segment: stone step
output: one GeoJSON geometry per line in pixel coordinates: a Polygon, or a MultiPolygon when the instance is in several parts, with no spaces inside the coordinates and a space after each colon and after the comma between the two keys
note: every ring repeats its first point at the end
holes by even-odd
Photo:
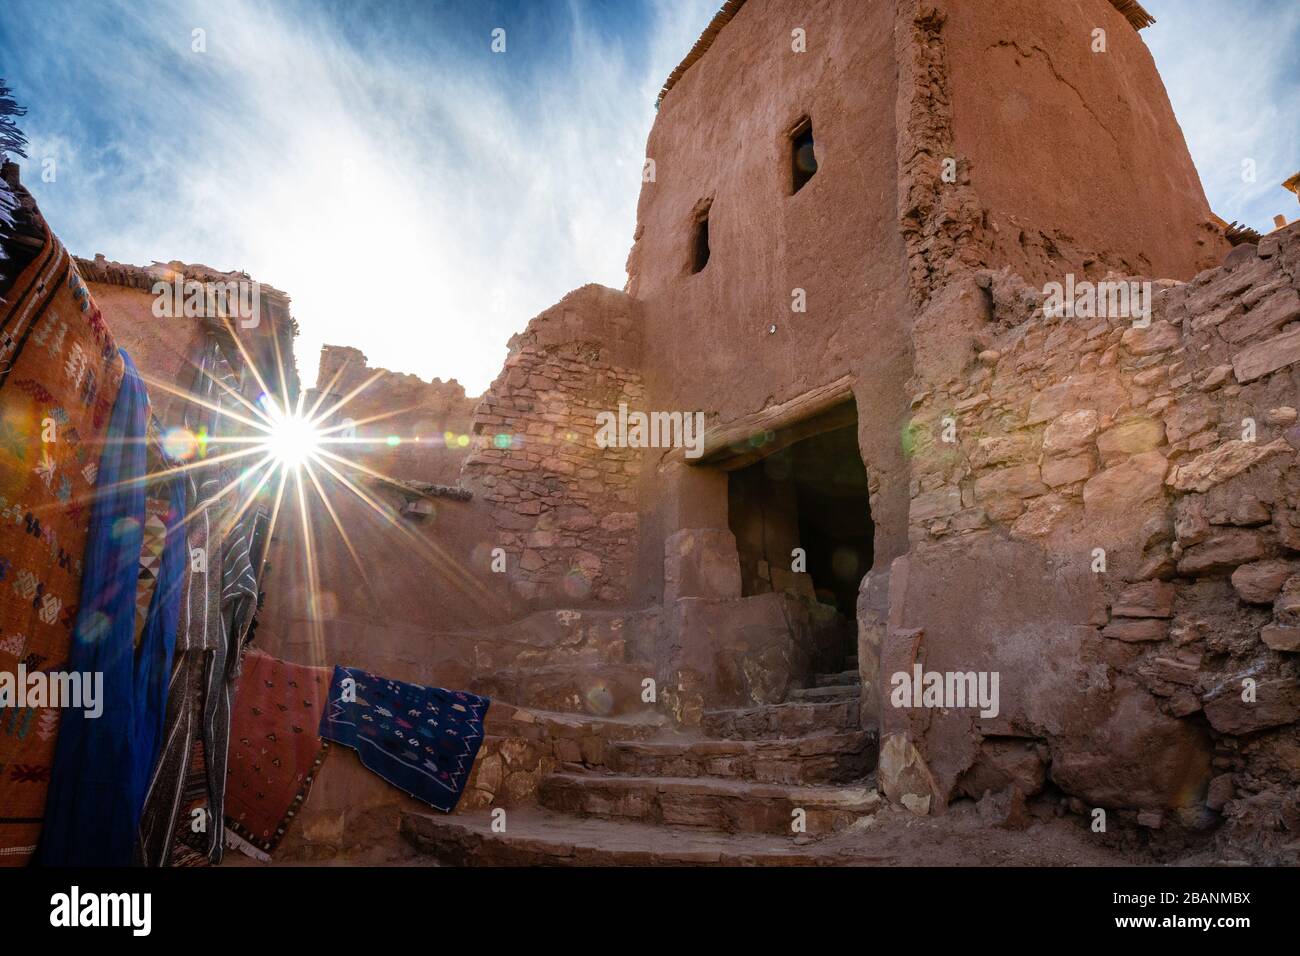
{"type": "Polygon", "coordinates": [[[827,734],[782,740],[711,739],[691,741],[623,741],[611,743],[607,751],[607,763],[616,772],[635,775],[691,778],[713,777],[783,784],[816,784],[859,780],[874,767],[877,750],[874,734],[857,731],[838,734],[827,734]]]}
{"type": "Polygon", "coordinates": [[[493,832],[491,815],[483,812],[449,815],[402,812],[401,833],[414,848],[446,865],[511,866],[790,866],[832,864],[836,859],[816,846],[797,846],[792,837],[757,834],[722,834],[691,827],[672,827],[596,819],[583,819],[523,808],[506,810],[505,832],[493,832]]]}
{"type": "Polygon", "coordinates": [[[856,700],[860,697],[861,689],[860,684],[843,684],[791,689],[788,693],[788,700],[793,701],[826,702],[852,699],[856,700]]]}
{"type": "Polygon", "coordinates": [[[545,737],[573,739],[578,740],[594,736],[615,740],[642,739],[660,734],[670,727],[671,721],[663,714],[656,712],[638,712],[618,717],[603,718],[580,713],[569,713],[517,706],[505,701],[493,700],[484,722],[485,734],[506,737],[519,737],[539,739],[545,737]]]}
{"type": "Polygon", "coordinates": [[[838,732],[858,729],[860,725],[859,706],[857,700],[822,703],[792,702],[743,708],[705,711],[701,723],[701,730],[710,737],[750,740],[799,737],[820,732],[838,732]]]}
{"type": "Polygon", "coordinates": [[[847,826],[860,817],[873,815],[880,806],[880,798],[873,786],[796,786],[711,778],[671,778],[555,773],[542,780],[538,802],[546,809],[581,816],[737,832],[793,835],[794,810],[802,810],[807,835],[826,834],[847,826]]]}
{"type": "Polygon", "coordinates": [[[814,675],[814,685],[818,687],[840,685],[860,685],[860,675],[856,668],[835,673],[819,674],[814,675]]]}
{"type": "Polygon", "coordinates": [[[664,735],[671,724],[666,715],[654,713],[605,718],[517,707],[502,701],[493,701],[484,722],[484,739],[459,806],[467,810],[494,804],[504,795],[517,802],[531,797],[544,777],[558,767],[580,770],[607,767],[607,752],[612,741],[634,741],[664,735]]]}

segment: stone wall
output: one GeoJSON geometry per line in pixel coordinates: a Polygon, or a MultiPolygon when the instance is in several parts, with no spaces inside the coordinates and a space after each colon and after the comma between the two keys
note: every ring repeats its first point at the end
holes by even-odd
{"type": "Polygon", "coordinates": [[[648,411],[640,371],[640,314],[636,303],[624,294],[592,284],[575,291],[530,322],[526,330],[510,339],[510,354],[501,373],[477,406],[472,425],[475,452],[465,463],[463,481],[487,507],[498,532],[494,543],[508,554],[508,575],[520,597],[577,606],[590,602],[617,602],[625,600],[634,568],[639,523],[634,492],[642,453],[637,449],[597,446],[598,413],[618,413],[621,402],[631,410],[648,411]]]}
{"type": "Polygon", "coordinates": [[[882,666],[882,729],[918,741],[940,804],[963,793],[963,776],[984,773],[989,742],[1020,748],[1021,764],[1041,767],[1074,809],[1114,807],[1150,829],[1172,822],[1202,828],[1223,817],[1266,833],[1300,825],[1298,650],[1300,646],[1300,426],[1300,227],[1292,226],[1229,253],[1224,264],[1185,283],[1159,281],[1149,328],[1130,317],[1045,319],[1040,294],[1006,271],[976,271],[942,307],[957,309],[960,344],[950,352],[934,352],[918,373],[912,429],[911,554],[893,565],[882,666]],[[955,714],[921,715],[889,706],[888,675],[919,660],[929,669],[1000,669],[1004,712],[992,722],[955,714]]]}

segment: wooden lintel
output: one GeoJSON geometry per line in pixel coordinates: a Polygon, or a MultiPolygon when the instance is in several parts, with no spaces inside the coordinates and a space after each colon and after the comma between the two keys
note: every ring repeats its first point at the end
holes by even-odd
{"type": "MultiPolygon", "coordinates": [[[[692,464],[713,466],[731,470],[753,462],[795,442],[827,430],[851,423],[853,416],[844,407],[853,399],[851,376],[846,375],[829,383],[777,404],[727,423],[718,423],[705,431],[702,455],[698,458],[685,460],[692,464]]],[[[673,456],[682,455],[679,448],[673,456]]]]}

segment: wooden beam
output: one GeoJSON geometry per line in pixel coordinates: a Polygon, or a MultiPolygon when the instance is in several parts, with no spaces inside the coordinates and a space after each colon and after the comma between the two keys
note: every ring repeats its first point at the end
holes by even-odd
{"type": "MultiPolygon", "coordinates": [[[[719,423],[706,430],[701,457],[686,460],[689,464],[717,466],[730,471],[756,461],[801,439],[852,423],[855,413],[845,407],[853,398],[851,375],[847,375],[777,404],[727,423],[719,423]]],[[[671,457],[685,457],[682,449],[674,449],[671,457]]]]}
{"type": "Polygon", "coordinates": [[[749,447],[743,447],[728,456],[719,457],[710,462],[725,471],[737,470],[748,466],[805,439],[841,428],[852,427],[857,421],[856,409],[848,403],[843,403],[823,412],[783,428],[770,430],[749,447]]]}

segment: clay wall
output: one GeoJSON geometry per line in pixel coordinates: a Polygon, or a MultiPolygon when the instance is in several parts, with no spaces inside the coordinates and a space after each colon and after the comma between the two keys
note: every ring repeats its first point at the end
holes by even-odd
{"type": "MultiPolygon", "coordinates": [[[[1185,278],[1220,259],[1228,247],[1213,227],[1201,187],[1149,53],[1130,23],[1105,0],[988,6],[902,0],[894,5],[770,2],[747,2],[665,96],[647,146],[656,179],[643,185],[627,291],[644,302],[646,395],[655,407],[700,409],[721,425],[850,373],[858,405],[861,452],[879,493],[873,498],[877,565],[905,552],[906,471],[897,440],[906,419],[912,349],[942,347],[942,315],[932,329],[915,330],[913,311],[967,269],[1012,266],[1034,283],[1072,269],[1082,278],[1115,269],[1185,278]],[[811,120],[819,171],[792,196],[789,132],[805,116],[811,120]],[[707,208],[710,259],[700,272],[692,273],[693,224],[707,208]],[[1107,54],[1090,52],[1094,25],[1107,30],[1107,54]],[[794,29],[806,32],[807,52],[791,50],[794,29]],[[791,311],[796,288],[806,296],[807,313],[791,311]],[[943,160],[955,158],[955,182],[943,180],[943,160]],[[1118,111],[1112,104],[1137,102],[1142,108],[1118,111]]],[[[654,572],[660,542],[682,526],[724,528],[726,491],[710,476],[690,475],[659,455],[639,494],[653,503],[643,521],[641,565],[654,572]]],[[[653,600],[663,583],[655,574],[641,592],[653,600]]]]}
{"type": "MultiPolygon", "coordinates": [[[[896,437],[907,409],[903,385],[910,373],[904,248],[896,223],[894,14],[891,4],[773,1],[745,4],[664,98],[645,153],[655,161],[656,181],[642,185],[635,242],[628,261],[630,293],[644,303],[646,398],[655,409],[703,410],[711,424],[726,423],[851,373],[858,406],[861,450],[869,472],[879,479],[877,561],[905,551],[906,476],[896,437]],[[790,131],[803,116],[811,119],[818,171],[792,196],[790,131]],[[705,201],[709,206],[710,261],[698,275],[689,271],[692,220],[705,201]],[[793,29],[806,31],[807,53],[792,52],[793,29]],[[806,312],[793,312],[796,288],[806,296],[806,312]]],[[[713,469],[692,467],[668,456],[653,455],[639,493],[648,506],[643,521],[641,596],[657,601],[663,588],[664,541],[681,528],[727,529],[726,476],[713,469]]]]}
{"type": "MultiPolygon", "coordinates": [[[[186,393],[193,378],[192,359],[215,322],[179,314],[184,302],[178,304],[176,316],[155,316],[154,284],[179,274],[186,280],[223,283],[249,278],[241,273],[222,273],[205,266],[175,262],[144,267],[108,261],[101,255],[92,260],[78,259],[77,266],[121,347],[127,350],[143,376],[186,393]]],[[[228,327],[237,335],[272,392],[287,392],[296,399],[299,383],[291,342],[298,331],[289,311],[289,298],[271,286],[262,285],[257,325],[245,328],[239,319],[232,319],[228,327]]],[[[185,401],[159,385],[149,387],[153,411],[164,425],[178,425],[185,401]]]]}
{"type": "Polygon", "coordinates": [[[997,5],[941,0],[923,5],[936,11],[930,19],[946,18],[941,27],[942,57],[929,77],[950,105],[952,136],[950,151],[984,212],[975,230],[989,248],[986,264],[996,268],[1008,265],[1037,285],[1067,271],[1098,278],[1108,270],[1184,280],[1219,262],[1228,249],[1214,223],[1198,176],[1154,62],[1139,32],[1106,0],[999,0],[997,5]],[[1104,30],[1105,52],[1094,52],[1096,29],[1104,30]]]}

